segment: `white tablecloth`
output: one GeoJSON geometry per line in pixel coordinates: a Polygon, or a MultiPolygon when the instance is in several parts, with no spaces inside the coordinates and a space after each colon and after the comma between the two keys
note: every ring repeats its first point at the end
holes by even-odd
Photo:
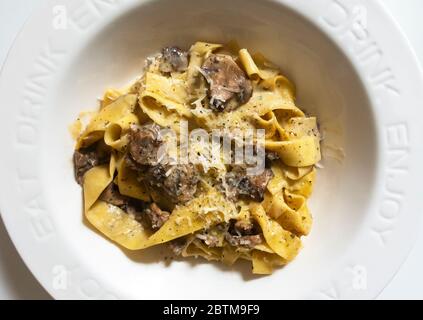
{"type": "MultiPolygon", "coordinates": [[[[9,238],[3,224],[0,219],[0,299],[45,299],[50,297],[41,287],[21,260],[9,238]]],[[[387,299],[423,299],[423,278],[420,273],[423,268],[423,224],[420,238],[408,259],[399,272],[378,298],[387,299]]],[[[5,60],[8,51],[17,33],[21,29],[24,22],[38,2],[44,0],[0,0],[0,65],[5,60]]],[[[423,11],[423,0],[382,0],[397,20],[414,47],[423,64],[423,40],[422,36],[423,22],[421,15],[423,11]]]]}

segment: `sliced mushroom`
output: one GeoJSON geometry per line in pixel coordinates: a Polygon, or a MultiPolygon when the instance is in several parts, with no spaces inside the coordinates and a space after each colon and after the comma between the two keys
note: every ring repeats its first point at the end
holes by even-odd
{"type": "Polygon", "coordinates": [[[129,153],[125,155],[123,160],[125,163],[126,167],[127,167],[137,173],[143,174],[144,173],[145,173],[148,168],[149,167],[145,165],[141,165],[136,162],[129,153]]]}
{"type": "Polygon", "coordinates": [[[149,124],[141,127],[137,126],[132,126],[129,133],[129,141],[128,148],[129,154],[133,161],[137,164],[141,166],[150,165],[155,165],[159,162],[160,154],[159,156],[160,147],[164,144],[160,136],[161,127],[155,124],[149,124]]]}
{"type": "Polygon", "coordinates": [[[201,240],[209,247],[217,247],[221,246],[221,242],[219,237],[215,235],[212,234],[200,233],[196,235],[196,239],[197,238],[201,240]]]}
{"type": "Polygon", "coordinates": [[[263,241],[260,228],[252,222],[245,220],[240,220],[236,221],[231,219],[229,228],[225,235],[225,239],[230,245],[235,247],[242,246],[249,248],[253,248],[257,245],[262,243],[263,241]]]}
{"type": "Polygon", "coordinates": [[[164,73],[178,72],[182,72],[188,69],[188,52],[184,51],[177,47],[165,47],[162,51],[162,56],[160,60],[159,70],[164,73]]]}
{"type": "Polygon", "coordinates": [[[255,225],[251,222],[247,220],[237,220],[234,225],[234,229],[237,234],[244,235],[250,235],[254,234],[255,229],[255,225]]]}
{"type": "Polygon", "coordinates": [[[240,166],[236,166],[231,171],[227,173],[225,178],[226,184],[229,188],[228,192],[230,199],[235,200],[240,197],[247,197],[252,199],[256,201],[262,201],[264,197],[264,193],[268,184],[274,175],[271,169],[264,169],[263,173],[256,175],[247,175],[246,168],[240,166]]]}
{"type": "Polygon", "coordinates": [[[172,253],[176,256],[180,256],[187,245],[187,240],[184,238],[178,238],[169,242],[168,241],[168,246],[172,253]]]}
{"type": "Polygon", "coordinates": [[[222,247],[224,244],[225,235],[228,231],[229,225],[228,223],[221,223],[201,232],[196,234],[196,238],[201,240],[203,243],[209,247],[222,247]]]}
{"type": "Polygon", "coordinates": [[[107,154],[103,152],[98,151],[95,145],[87,148],[76,150],[73,157],[75,177],[76,181],[81,185],[83,184],[83,178],[86,172],[93,168],[93,167],[101,165],[107,163],[108,159],[107,158],[107,154]]]}
{"type": "Polygon", "coordinates": [[[261,235],[252,235],[242,236],[232,235],[228,233],[227,233],[225,238],[228,243],[232,246],[236,247],[240,247],[241,246],[249,248],[253,248],[257,245],[262,244],[263,240],[261,235]]]}
{"type": "Polygon", "coordinates": [[[231,56],[220,54],[211,54],[204,63],[202,67],[202,72],[210,86],[209,96],[211,108],[212,108],[216,111],[233,110],[249,101],[252,95],[253,89],[251,82],[243,70],[239,67],[231,56]]]}
{"type": "Polygon", "coordinates": [[[184,203],[192,199],[197,189],[197,185],[199,181],[199,175],[196,169],[192,164],[182,165],[163,165],[161,164],[156,166],[151,167],[144,178],[151,187],[158,189],[167,195],[175,204],[184,203]]]}
{"type": "Polygon", "coordinates": [[[267,151],[266,149],[266,153],[265,156],[267,161],[272,161],[279,160],[280,158],[279,154],[275,152],[271,151],[267,151]]]}
{"type": "Polygon", "coordinates": [[[161,228],[167,221],[169,219],[170,213],[165,211],[161,210],[156,203],[152,203],[148,208],[144,210],[145,215],[147,216],[150,222],[152,230],[157,230],[161,228]]]}
{"type": "Polygon", "coordinates": [[[131,200],[127,197],[120,194],[120,193],[116,184],[112,182],[113,183],[110,183],[108,187],[104,190],[99,199],[103,201],[118,207],[124,210],[125,210],[131,200]]]}
{"type": "Polygon", "coordinates": [[[241,180],[239,185],[240,193],[248,196],[256,201],[262,201],[264,196],[265,189],[270,181],[274,176],[272,170],[268,169],[264,169],[263,173],[258,175],[251,176],[247,176],[247,177],[241,180]]]}

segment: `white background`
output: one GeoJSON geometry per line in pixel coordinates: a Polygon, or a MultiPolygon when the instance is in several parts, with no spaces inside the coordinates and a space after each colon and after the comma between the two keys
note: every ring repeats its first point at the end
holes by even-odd
{"type": "MultiPolygon", "coordinates": [[[[43,288],[41,287],[21,260],[9,238],[0,218],[0,299],[46,299],[50,298],[43,288]]],[[[380,295],[379,299],[423,299],[423,223],[420,237],[408,259],[393,280],[380,295]]],[[[16,35],[22,27],[25,21],[40,0],[0,0],[0,65],[2,65],[16,35]]],[[[422,17],[423,5],[423,0],[379,0],[384,3],[408,37],[422,63],[423,63],[423,21],[422,17]]]]}

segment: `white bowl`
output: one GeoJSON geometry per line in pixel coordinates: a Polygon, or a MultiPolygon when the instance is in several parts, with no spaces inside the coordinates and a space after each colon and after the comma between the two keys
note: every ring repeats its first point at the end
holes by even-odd
{"type": "Polygon", "coordinates": [[[61,1],[50,0],[34,13],[17,39],[3,70],[0,84],[2,125],[1,206],[3,219],[18,250],[29,267],[45,288],[56,298],[233,298],[237,299],[330,298],[374,298],[390,280],[405,258],[417,234],[419,212],[422,208],[418,193],[423,159],[418,144],[423,132],[418,120],[423,114],[417,105],[423,100],[421,76],[414,56],[392,20],[377,1],[318,0],[314,1],[177,0],[75,1],[64,7],[61,1]],[[319,117],[325,137],[323,149],[324,169],[319,170],[316,188],[311,201],[314,223],[311,235],[305,239],[305,248],[293,263],[267,277],[251,277],[248,265],[242,263],[231,269],[199,260],[165,262],[160,248],[133,253],[121,249],[98,234],[82,218],[82,191],[74,181],[71,159],[74,145],[67,128],[81,111],[97,108],[96,99],[109,86],[123,86],[140,74],[143,59],[166,45],[178,45],[186,48],[195,41],[226,42],[234,39],[253,52],[259,51],[282,68],[283,72],[297,85],[299,106],[319,117]]]}

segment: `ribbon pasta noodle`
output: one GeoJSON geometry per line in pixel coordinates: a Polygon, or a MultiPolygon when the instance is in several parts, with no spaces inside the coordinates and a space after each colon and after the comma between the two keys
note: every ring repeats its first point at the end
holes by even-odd
{"type": "Polygon", "coordinates": [[[197,42],[187,52],[175,47],[164,48],[161,53],[149,58],[143,73],[135,83],[124,89],[107,88],[97,112],[89,113],[91,119],[85,127],[79,118],[71,128],[76,141],[74,163],[76,180],[83,188],[85,218],[103,235],[126,249],[139,250],[165,244],[175,255],[183,258],[198,257],[232,266],[240,259],[251,261],[253,273],[260,275],[268,274],[295,259],[302,247],[301,237],[310,234],[313,219],[306,201],[312,194],[316,173],[315,164],[320,161],[320,136],[316,117],[308,116],[295,104],[295,87],[276,67],[259,54],[251,55],[247,49],[240,49],[237,55],[221,44],[197,42]],[[232,139],[235,144],[229,144],[229,164],[223,149],[216,149],[208,136],[219,131],[218,141],[232,139]],[[255,158],[255,163],[243,158],[244,162],[237,161],[235,147],[247,148],[251,143],[255,143],[251,157],[255,158]],[[247,140],[247,132],[254,132],[264,130],[263,159],[259,160],[258,134],[247,140]],[[249,175],[249,169],[261,163],[261,171],[249,175]],[[171,139],[175,140],[173,145],[167,144],[171,139]]]}

